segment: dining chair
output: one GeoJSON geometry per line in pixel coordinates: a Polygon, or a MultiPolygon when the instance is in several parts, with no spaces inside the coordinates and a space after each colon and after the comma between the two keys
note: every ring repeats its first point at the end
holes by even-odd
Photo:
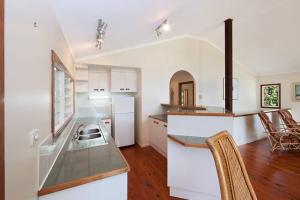
{"type": "Polygon", "coordinates": [[[257,198],[249,179],[248,174],[241,156],[236,144],[231,136],[227,131],[223,131],[207,139],[206,143],[207,143],[213,155],[218,175],[222,200],[256,200],[257,198]]]}

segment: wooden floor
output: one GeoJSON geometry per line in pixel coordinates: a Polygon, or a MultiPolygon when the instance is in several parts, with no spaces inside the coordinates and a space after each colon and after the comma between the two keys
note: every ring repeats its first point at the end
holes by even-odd
{"type": "Polygon", "coordinates": [[[239,148],[245,163],[251,181],[258,198],[264,200],[300,200],[300,151],[296,152],[285,152],[277,151],[272,153],[269,151],[270,147],[268,142],[265,138],[264,140],[259,141],[244,145],[239,148]]]}
{"type": "MultiPolygon", "coordinates": [[[[262,140],[256,142],[241,146],[240,150],[243,158],[255,191],[259,200],[300,200],[300,152],[279,152],[271,153],[269,150],[269,145],[267,140],[262,140]]],[[[121,149],[131,168],[128,179],[129,184],[128,189],[128,200],[135,200],[176,199],[169,196],[169,191],[167,185],[167,160],[153,149],[152,147],[140,148],[139,146],[135,146],[121,149]]]]}

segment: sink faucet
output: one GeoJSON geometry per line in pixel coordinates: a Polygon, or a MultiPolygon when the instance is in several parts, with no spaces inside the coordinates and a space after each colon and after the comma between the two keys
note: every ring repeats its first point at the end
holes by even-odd
{"type": "Polygon", "coordinates": [[[84,126],[84,124],[80,124],[82,125],[79,125],[77,129],[75,134],[73,136],[73,140],[74,140],[78,139],[79,135],[79,129],[84,126]]]}

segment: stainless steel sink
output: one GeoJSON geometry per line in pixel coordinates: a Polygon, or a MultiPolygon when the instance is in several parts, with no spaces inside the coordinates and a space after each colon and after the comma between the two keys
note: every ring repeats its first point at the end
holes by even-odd
{"type": "Polygon", "coordinates": [[[68,149],[70,151],[83,149],[98,146],[108,144],[99,126],[95,125],[94,124],[91,128],[91,125],[86,126],[82,125],[80,125],[75,133],[73,133],[73,138],[70,142],[68,149]],[[80,128],[82,128],[83,129],[79,131],[80,128]]]}
{"type": "Polygon", "coordinates": [[[100,131],[100,129],[96,128],[92,128],[94,129],[84,129],[79,132],[79,135],[87,135],[97,133],[101,132],[100,131]]]}
{"type": "Polygon", "coordinates": [[[102,137],[103,136],[99,133],[95,134],[88,134],[79,136],[78,139],[79,141],[84,140],[88,140],[102,137]]]}

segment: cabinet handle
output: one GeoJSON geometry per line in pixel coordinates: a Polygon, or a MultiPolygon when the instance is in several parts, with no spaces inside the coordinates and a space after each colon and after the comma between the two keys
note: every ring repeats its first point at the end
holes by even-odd
{"type": "Polygon", "coordinates": [[[109,122],[105,122],[105,124],[109,124],[109,122]]]}
{"type": "Polygon", "coordinates": [[[104,91],[104,89],[100,89],[100,91],[104,91]]]}
{"type": "Polygon", "coordinates": [[[125,88],[120,88],[121,91],[125,90],[123,89],[125,88]]]}
{"type": "Polygon", "coordinates": [[[131,90],[128,88],[126,88],[126,90],[131,90]]]}
{"type": "Polygon", "coordinates": [[[92,89],[95,91],[99,91],[99,89],[92,89]]]}

